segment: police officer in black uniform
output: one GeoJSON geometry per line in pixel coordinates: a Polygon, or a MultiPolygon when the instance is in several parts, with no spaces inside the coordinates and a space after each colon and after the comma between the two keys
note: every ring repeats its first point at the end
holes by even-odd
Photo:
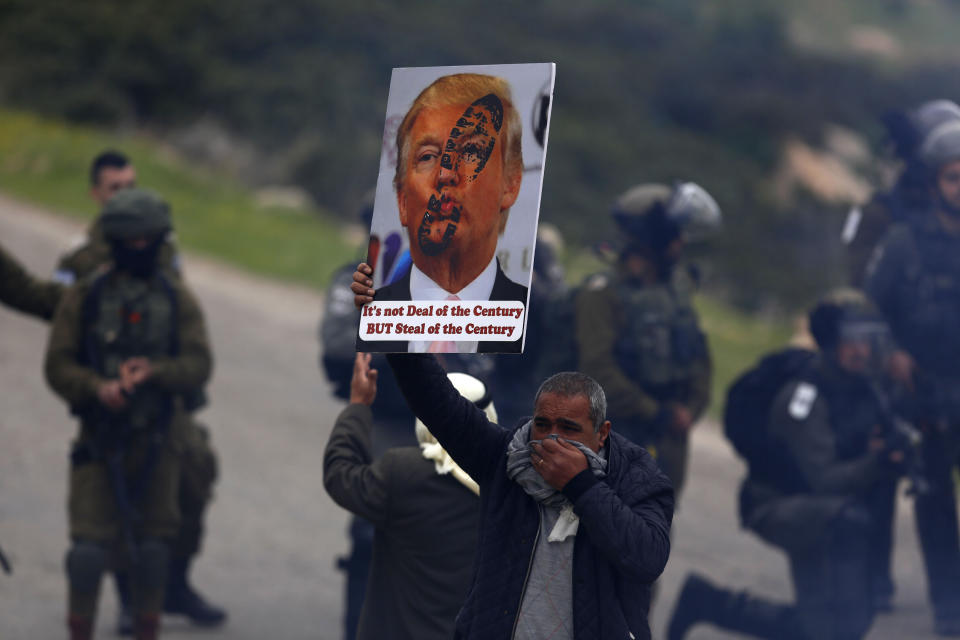
{"type": "Polygon", "coordinates": [[[939,99],[926,102],[912,110],[889,112],[884,118],[894,155],[903,164],[894,186],[887,191],[876,193],[866,205],[852,207],[843,228],[842,238],[847,250],[847,260],[851,285],[862,287],[867,263],[874,250],[892,225],[906,222],[914,215],[925,213],[930,207],[930,196],[926,169],[917,152],[926,136],[942,123],[960,119],[960,106],[949,100],[939,99]]]}
{"type": "Polygon", "coordinates": [[[869,629],[873,616],[870,542],[878,533],[873,507],[878,497],[890,491],[904,457],[899,441],[881,429],[887,417],[871,376],[881,369],[879,357],[889,334],[881,317],[857,292],[837,292],[815,307],[810,314],[810,328],[821,351],[819,358],[778,392],[770,408],[764,466],[752,464],[740,496],[742,523],[766,541],[788,553],[797,603],[789,605],[717,587],[697,574],[689,576],[681,592],[667,632],[669,640],[681,640],[697,622],[707,622],[726,629],[773,639],[824,640],[861,638],[869,629]]]}
{"type": "Polygon", "coordinates": [[[894,354],[892,370],[907,390],[913,420],[924,432],[923,455],[931,491],[917,497],[915,511],[925,563],[936,631],[943,635],[960,635],[960,536],[952,471],[957,467],[960,438],[960,120],[949,120],[932,131],[920,147],[919,156],[924,165],[931,202],[930,209],[891,229],[867,269],[866,290],[886,318],[901,350],[894,354]]]}

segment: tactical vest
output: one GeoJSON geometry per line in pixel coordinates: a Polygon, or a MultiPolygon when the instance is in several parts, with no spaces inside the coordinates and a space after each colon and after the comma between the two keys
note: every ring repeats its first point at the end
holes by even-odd
{"type": "Polygon", "coordinates": [[[819,373],[817,386],[829,409],[829,420],[834,433],[835,453],[838,460],[847,461],[862,457],[868,450],[869,439],[874,435],[875,426],[882,424],[881,410],[866,378],[852,377],[839,381],[831,381],[825,377],[823,373],[819,373]]]}
{"type": "MultiPolygon", "coordinates": [[[[153,360],[175,356],[178,350],[178,315],[176,295],[168,279],[159,273],[147,281],[125,277],[117,277],[114,272],[107,272],[94,280],[84,305],[84,357],[87,363],[106,379],[119,379],[120,364],[131,357],[140,356],[153,360]]],[[[156,388],[148,382],[139,388],[128,400],[128,407],[119,413],[100,412],[123,426],[136,431],[165,426],[170,417],[172,409],[172,398],[169,393],[156,388]]]]}
{"type": "Polygon", "coordinates": [[[692,377],[696,364],[707,357],[706,339],[699,326],[697,316],[691,302],[692,286],[681,278],[675,276],[671,282],[642,287],[625,287],[619,292],[624,305],[625,327],[615,346],[615,353],[619,366],[633,380],[648,389],[686,382],[692,377]]]}
{"type": "Polygon", "coordinates": [[[921,367],[936,375],[960,378],[960,267],[960,241],[939,231],[915,229],[913,233],[916,251],[914,261],[904,271],[899,297],[901,301],[898,337],[916,358],[921,367]]]}
{"type": "MultiPolygon", "coordinates": [[[[874,434],[875,427],[882,423],[881,408],[866,378],[845,377],[841,378],[835,373],[827,374],[821,367],[800,376],[791,383],[804,383],[807,387],[817,390],[813,402],[824,402],[827,409],[827,417],[833,436],[835,459],[839,462],[848,462],[864,456],[869,451],[869,440],[874,434]]],[[[800,460],[796,456],[803,456],[805,451],[791,452],[790,447],[778,436],[770,435],[762,466],[750,464],[750,474],[752,479],[774,488],[786,495],[811,492],[812,488],[802,475],[800,460]]],[[[794,401],[792,396],[785,405],[774,407],[773,411],[788,411],[794,401]]],[[[805,417],[795,416],[797,430],[806,428],[805,417]]]]}

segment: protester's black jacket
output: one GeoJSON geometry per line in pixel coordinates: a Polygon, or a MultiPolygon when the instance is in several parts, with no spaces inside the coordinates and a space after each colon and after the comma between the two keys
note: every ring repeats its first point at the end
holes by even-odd
{"type": "MultiPolygon", "coordinates": [[[[650,587],[663,570],[669,554],[669,532],[673,509],[673,491],[669,481],[646,451],[612,432],[605,445],[608,457],[607,477],[600,481],[587,470],[572,479],[564,489],[581,520],[574,547],[573,574],[574,635],[575,639],[650,638],[648,618],[650,587]]],[[[479,483],[481,492],[480,539],[476,560],[474,581],[456,624],[457,637],[481,640],[511,639],[539,529],[539,507],[506,473],[506,448],[513,433],[489,422],[480,410],[459,395],[433,357],[423,354],[388,355],[407,402],[455,460],[479,483]]]]}

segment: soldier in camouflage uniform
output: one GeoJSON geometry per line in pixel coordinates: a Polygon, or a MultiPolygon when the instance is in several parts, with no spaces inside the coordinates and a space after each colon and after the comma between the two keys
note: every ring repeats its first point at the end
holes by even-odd
{"type": "Polygon", "coordinates": [[[92,638],[101,575],[108,566],[123,565],[129,575],[137,639],[156,638],[163,605],[170,546],[179,531],[180,452],[189,436],[189,422],[184,409],[184,396],[207,381],[213,366],[200,307],[184,285],[158,269],[158,253],[171,227],[169,207],[156,193],[130,188],[107,201],[100,225],[114,261],[82,279],[66,293],[54,317],[45,363],[47,381],[82,421],[71,455],[69,502],[70,547],[66,560],[69,591],[68,625],[73,640],[92,638]]]}
{"type": "Polygon", "coordinates": [[[24,268],[13,256],[0,245],[0,302],[12,308],[45,320],[52,318],[63,292],[64,287],[60,283],[42,281],[35,278],[29,273],[24,268]]]}
{"type": "MultiPolygon", "coordinates": [[[[91,221],[85,240],[61,257],[53,278],[65,285],[70,285],[112,259],[110,247],[103,234],[100,216],[91,221]]],[[[97,156],[91,164],[90,175],[91,186],[89,194],[91,198],[101,210],[110,198],[119,191],[136,185],[136,170],[124,155],[114,151],[105,151],[97,156]]],[[[179,278],[179,262],[175,245],[168,239],[161,248],[159,256],[160,264],[173,275],[179,278]]]]}
{"type": "Polygon", "coordinates": [[[892,227],[868,267],[865,289],[885,316],[901,350],[894,355],[892,371],[908,391],[912,421],[924,431],[923,455],[931,491],[917,496],[915,511],[937,632],[943,635],[960,635],[960,540],[953,473],[960,465],[960,289],[960,118],[944,123],[932,131],[921,145],[919,156],[925,167],[932,208],[911,218],[911,223],[892,227]]]}
{"type": "MultiPolygon", "coordinates": [[[[218,472],[217,457],[212,445],[208,428],[191,417],[188,423],[180,469],[182,475],[180,485],[181,529],[171,550],[168,577],[168,590],[164,606],[165,612],[184,615],[199,626],[215,626],[224,622],[227,614],[223,609],[210,603],[191,586],[189,579],[190,566],[201,547],[205,512],[213,496],[213,488],[218,472]]],[[[85,242],[61,257],[54,278],[65,285],[80,280],[112,260],[111,247],[103,233],[101,216],[90,224],[85,242]]],[[[118,152],[107,151],[98,155],[90,165],[91,198],[102,207],[118,192],[136,185],[136,170],[127,158],[118,152]]],[[[159,248],[157,260],[167,277],[177,280],[181,278],[179,258],[175,244],[168,234],[159,248]]],[[[126,576],[121,572],[116,575],[118,592],[121,602],[118,631],[122,636],[130,633],[129,591],[126,585],[126,576]]],[[[198,386],[185,396],[186,409],[192,413],[207,404],[202,386],[198,386]]]]}
{"type": "Polygon", "coordinates": [[[627,239],[619,254],[616,273],[592,276],[575,298],[577,352],[580,370],[596,379],[607,392],[610,415],[622,435],[652,450],[679,494],[685,479],[689,430],[708,405],[712,365],[705,337],[700,329],[691,298],[697,285],[688,270],[676,268],[688,232],[719,225],[720,212],[712,198],[696,184],[682,183],[673,188],[661,185],[641,185],[626,192],[616,203],[613,214],[627,239]]]}

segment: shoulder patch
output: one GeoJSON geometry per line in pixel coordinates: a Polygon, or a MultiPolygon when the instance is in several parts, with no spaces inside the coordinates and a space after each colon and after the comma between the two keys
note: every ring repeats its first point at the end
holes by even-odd
{"type": "Polygon", "coordinates": [[[52,280],[66,286],[72,285],[76,280],[76,274],[73,270],[67,269],[57,269],[52,276],[52,280]]]}
{"type": "Polygon", "coordinates": [[[585,285],[586,290],[598,290],[606,288],[609,283],[609,275],[601,273],[599,274],[595,274],[587,278],[585,285]]]}
{"type": "Polygon", "coordinates": [[[859,206],[853,206],[848,213],[841,235],[841,239],[844,245],[850,245],[856,237],[861,222],[863,217],[863,212],[859,206]]]}
{"type": "Polygon", "coordinates": [[[885,254],[886,248],[883,244],[879,244],[874,248],[866,265],[864,271],[866,279],[872,278],[885,254]]]}
{"type": "Polygon", "coordinates": [[[818,391],[815,386],[807,382],[801,382],[796,386],[788,407],[789,415],[796,420],[805,420],[809,415],[818,395],[818,391]]]}

